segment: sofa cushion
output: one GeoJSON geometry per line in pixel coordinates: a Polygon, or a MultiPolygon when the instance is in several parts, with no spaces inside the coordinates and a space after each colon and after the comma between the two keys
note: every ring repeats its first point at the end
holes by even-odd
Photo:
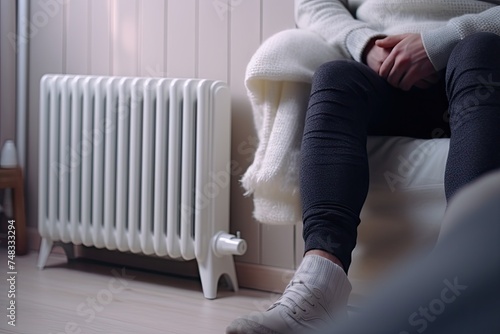
{"type": "Polygon", "coordinates": [[[387,191],[394,193],[412,191],[423,189],[436,189],[436,191],[443,191],[444,171],[448,153],[449,139],[434,139],[430,140],[409,138],[405,137],[370,137],[368,140],[367,149],[370,162],[370,185],[371,189],[382,192],[387,191]]]}

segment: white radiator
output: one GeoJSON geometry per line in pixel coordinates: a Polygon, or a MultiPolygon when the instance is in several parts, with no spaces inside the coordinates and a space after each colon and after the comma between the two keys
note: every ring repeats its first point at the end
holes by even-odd
{"type": "Polygon", "coordinates": [[[218,278],[225,275],[234,290],[238,289],[232,254],[242,255],[246,250],[246,242],[237,236],[228,234],[229,225],[230,157],[230,91],[223,82],[196,79],[140,78],[56,75],[46,75],[41,79],[40,106],[39,231],[42,238],[38,267],[43,268],[55,242],[64,246],[69,258],[73,244],[185,260],[197,259],[204,295],[210,299],[216,298],[218,278]]]}

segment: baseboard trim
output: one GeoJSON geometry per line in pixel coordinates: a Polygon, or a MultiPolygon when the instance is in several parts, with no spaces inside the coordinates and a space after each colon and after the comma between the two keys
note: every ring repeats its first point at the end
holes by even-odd
{"type": "Polygon", "coordinates": [[[282,293],[291,279],[295,271],[293,270],[247,263],[236,262],[236,268],[239,284],[242,287],[271,292],[276,293],[282,293]]]}
{"type": "MultiPolygon", "coordinates": [[[[179,261],[151,256],[147,256],[95,248],[91,247],[76,246],[75,254],[77,258],[81,258],[127,266],[174,275],[195,278],[199,278],[198,269],[196,261],[179,261]]],[[[294,273],[294,270],[241,262],[236,261],[235,265],[238,281],[240,287],[276,293],[282,293],[294,273]]],[[[27,228],[29,244],[29,248],[33,251],[38,252],[41,243],[41,239],[37,229],[32,227],[27,228]]],[[[65,254],[61,247],[54,247],[52,253],[65,254]]]]}

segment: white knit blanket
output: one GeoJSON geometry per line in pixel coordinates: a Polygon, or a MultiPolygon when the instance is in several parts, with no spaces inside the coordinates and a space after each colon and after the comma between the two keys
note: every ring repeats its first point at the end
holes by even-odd
{"type": "Polygon", "coordinates": [[[252,107],[259,142],[253,162],[241,179],[247,195],[253,195],[254,205],[254,216],[259,222],[273,224],[294,224],[301,221],[301,210],[299,188],[299,156],[305,116],[310,90],[310,85],[313,74],[320,65],[331,60],[344,58],[339,50],[335,50],[316,34],[300,29],[293,29],[278,33],[264,42],[252,58],[247,68],[245,81],[252,107]]]}

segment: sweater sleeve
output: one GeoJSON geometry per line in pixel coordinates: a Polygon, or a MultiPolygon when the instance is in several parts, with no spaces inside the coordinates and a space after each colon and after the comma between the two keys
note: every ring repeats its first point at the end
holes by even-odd
{"type": "Polygon", "coordinates": [[[385,35],[369,27],[369,25],[354,18],[347,8],[347,0],[295,0],[295,17],[296,23],[299,28],[310,30],[318,34],[331,46],[340,46],[342,52],[347,57],[351,57],[355,60],[361,62],[363,51],[370,40],[375,37],[380,37],[385,35]]]}
{"type": "Polygon", "coordinates": [[[458,42],[468,36],[477,32],[491,32],[500,35],[500,6],[496,6],[480,13],[463,15],[452,19],[445,25],[437,29],[422,32],[422,40],[428,56],[434,67],[438,71],[446,67],[451,52],[458,42]]]}

